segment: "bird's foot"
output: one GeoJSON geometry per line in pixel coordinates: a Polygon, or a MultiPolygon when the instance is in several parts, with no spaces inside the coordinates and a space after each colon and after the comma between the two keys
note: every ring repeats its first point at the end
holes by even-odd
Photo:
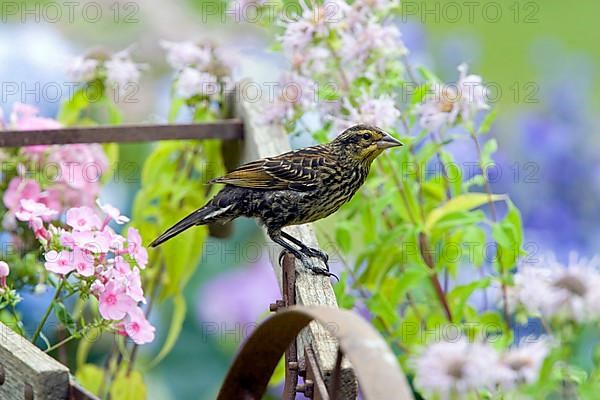
{"type": "Polygon", "coordinates": [[[307,247],[303,252],[308,256],[311,257],[316,257],[322,260],[327,267],[328,271],[329,269],[328,262],[329,258],[328,254],[318,249],[314,248],[307,247]]]}
{"type": "Polygon", "coordinates": [[[312,263],[308,257],[301,257],[300,260],[305,268],[309,269],[310,270],[314,273],[318,275],[323,275],[329,277],[334,277],[339,283],[339,278],[334,274],[329,271],[329,267],[327,263],[325,261],[325,266],[326,264],[327,268],[321,268],[316,266],[312,263]]]}

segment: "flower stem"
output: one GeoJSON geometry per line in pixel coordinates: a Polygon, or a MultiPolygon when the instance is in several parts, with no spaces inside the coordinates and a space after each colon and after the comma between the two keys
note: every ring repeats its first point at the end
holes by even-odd
{"type": "Polygon", "coordinates": [[[46,322],[54,305],[56,301],[59,297],[61,291],[68,276],[61,278],[61,279],[56,289],[56,291],[39,324],[36,329],[35,333],[32,337],[31,341],[34,345],[42,330],[42,329],[46,322]]]}
{"type": "MultiPolygon", "coordinates": [[[[485,168],[483,164],[483,159],[481,147],[476,133],[474,130],[470,130],[470,135],[475,145],[477,154],[478,162],[483,174],[485,184],[485,189],[488,196],[488,202],[490,206],[490,211],[493,223],[497,222],[497,215],[495,205],[492,196],[492,191],[485,168]]],[[[500,262],[498,263],[501,280],[500,278],[503,306],[503,313],[506,324],[510,325],[510,316],[508,308],[508,289],[505,280],[505,273],[504,268],[500,262]]]]}

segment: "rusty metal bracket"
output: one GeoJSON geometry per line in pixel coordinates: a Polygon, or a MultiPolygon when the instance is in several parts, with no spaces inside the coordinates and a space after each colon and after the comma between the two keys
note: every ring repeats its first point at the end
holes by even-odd
{"type": "MultiPolygon", "coordinates": [[[[259,399],[265,393],[269,379],[282,355],[303,328],[313,320],[333,328],[329,331],[337,341],[345,357],[351,362],[364,399],[373,400],[414,400],[408,384],[394,354],[380,335],[368,322],[352,312],[331,307],[309,307],[294,306],[277,312],[258,327],[242,346],[222,385],[218,396],[218,400],[259,399]]],[[[307,357],[310,359],[310,350],[307,357]]]]}

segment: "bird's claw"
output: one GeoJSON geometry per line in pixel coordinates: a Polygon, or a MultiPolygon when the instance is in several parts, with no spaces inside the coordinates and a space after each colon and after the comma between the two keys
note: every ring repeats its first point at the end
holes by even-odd
{"type": "Polygon", "coordinates": [[[304,253],[309,256],[312,257],[316,257],[320,259],[324,262],[324,264],[328,266],[328,262],[329,258],[328,254],[318,249],[312,248],[307,248],[304,253]]]}
{"type": "Polygon", "coordinates": [[[310,270],[314,273],[318,275],[323,275],[329,277],[334,277],[339,283],[339,277],[329,271],[329,267],[327,263],[324,264],[328,267],[326,268],[321,268],[316,266],[312,263],[310,262],[308,258],[303,257],[300,259],[304,267],[310,270]]]}

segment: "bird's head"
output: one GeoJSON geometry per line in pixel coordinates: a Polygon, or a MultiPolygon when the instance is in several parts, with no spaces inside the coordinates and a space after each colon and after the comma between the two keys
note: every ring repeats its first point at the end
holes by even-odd
{"type": "Polygon", "coordinates": [[[369,125],[360,124],[351,127],[342,132],[339,136],[334,139],[331,144],[347,156],[362,163],[366,162],[370,163],[386,149],[391,147],[404,146],[401,142],[391,136],[379,128],[369,125]]]}

